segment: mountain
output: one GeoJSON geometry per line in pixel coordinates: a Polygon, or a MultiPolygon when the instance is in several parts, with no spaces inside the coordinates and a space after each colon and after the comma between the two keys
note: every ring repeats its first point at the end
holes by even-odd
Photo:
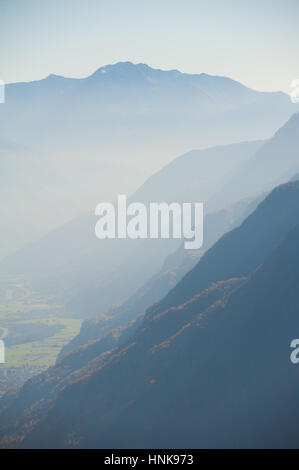
{"type": "MultiPolygon", "coordinates": [[[[203,74],[187,74],[174,70],[166,71],[152,68],[144,64],[135,64],[128,62],[121,62],[102,67],[86,78],[76,79],[58,76],[53,74],[39,81],[6,85],[6,106],[1,108],[1,116],[5,116],[7,120],[4,124],[3,133],[8,140],[12,132],[10,125],[13,118],[14,127],[24,139],[28,139],[36,124],[42,133],[42,140],[63,135],[67,138],[66,132],[71,132],[73,138],[78,138],[70,127],[81,124],[81,133],[94,128],[100,123],[105,126],[105,132],[111,133],[110,125],[113,120],[114,125],[120,123],[126,127],[126,131],[130,130],[130,123],[138,124],[138,131],[144,132],[143,124],[152,125],[155,120],[166,132],[170,123],[183,126],[181,131],[186,133],[186,127],[198,128],[199,122],[206,126],[204,121],[212,117],[216,119],[216,127],[225,115],[230,125],[234,121],[234,138],[244,124],[247,128],[255,116],[256,121],[254,128],[263,127],[255,139],[264,138],[287,119],[289,114],[296,108],[287,95],[281,92],[272,93],[255,91],[229,78],[203,74]],[[20,114],[12,116],[17,108],[20,114]],[[28,118],[23,122],[24,112],[28,118]]],[[[202,145],[215,144],[215,140],[206,141],[202,145]]],[[[234,140],[228,135],[226,143],[234,140]]],[[[245,140],[244,135],[240,135],[240,140],[245,140]]],[[[204,137],[199,127],[200,135],[204,137]]]]}
{"type": "Polygon", "coordinates": [[[171,161],[174,155],[179,155],[189,149],[228,144],[235,142],[265,139],[272,135],[297,109],[286,94],[254,91],[231,79],[203,74],[195,75],[185,74],[175,70],[165,71],[154,69],[146,65],[123,62],[102,67],[86,78],[76,79],[52,75],[38,81],[6,85],[6,102],[0,109],[0,142],[7,142],[16,149],[13,154],[4,146],[0,146],[0,173],[4,172],[7,176],[2,187],[2,199],[0,215],[6,225],[6,235],[2,240],[1,253],[2,257],[35,240],[74,218],[81,212],[88,211],[100,201],[111,200],[119,193],[131,194],[141,182],[171,161]],[[12,193],[10,188],[14,186],[17,190],[12,193]]]}
{"type": "Polygon", "coordinates": [[[139,289],[131,296],[119,305],[114,306],[84,321],[79,334],[63,347],[59,355],[58,360],[63,357],[65,353],[70,351],[91,341],[97,340],[113,329],[125,327],[130,322],[136,319],[139,315],[143,314],[148,307],[163,298],[168,292],[172,288],[180,281],[183,276],[195,266],[202,255],[226,232],[239,225],[256,207],[264,196],[254,200],[243,200],[216,213],[212,213],[207,215],[204,220],[204,242],[201,250],[185,250],[183,242],[175,252],[167,256],[160,271],[153,276],[139,289]]]}
{"type": "Polygon", "coordinates": [[[209,204],[210,210],[216,210],[224,204],[228,204],[245,197],[249,197],[262,191],[270,190],[274,186],[287,181],[299,170],[299,158],[298,154],[299,142],[299,113],[292,116],[275,134],[272,138],[266,141],[257,151],[254,157],[245,162],[238,171],[234,174],[230,180],[225,182],[218,193],[211,197],[209,204]]]}
{"type": "MultiPolygon", "coordinates": [[[[286,181],[293,173],[295,168],[298,168],[299,163],[297,150],[299,142],[299,114],[296,114],[268,141],[261,143],[254,156],[249,158],[236,169],[231,179],[227,179],[227,183],[223,190],[216,192],[208,201],[206,206],[208,211],[213,209],[215,200],[218,200],[218,207],[221,207],[226,202],[236,201],[238,197],[243,197],[255,194],[259,191],[263,191],[271,189],[275,184],[286,181]],[[233,192],[235,198],[230,198],[233,192]]],[[[178,187],[182,187],[184,183],[178,181],[182,172],[183,164],[189,161],[179,161],[177,166],[170,164],[159,172],[156,177],[148,180],[137,193],[150,200],[149,196],[151,185],[155,185],[157,194],[162,194],[166,200],[167,196],[163,192],[164,174],[168,172],[173,174],[178,187]]],[[[225,172],[224,168],[217,161],[216,165],[212,154],[218,149],[210,149],[209,161],[212,167],[217,167],[221,173],[225,172]]],[[[191,152],[188,157],[191,162],[193,157],[191,152]]],[[[189,194],[193,194],[193,188],[190,188],[189,194]]],[[[190,173],[190,181],[193,177],[190,173]]]]}
{"type": "MultiPolygon", "coordinates": [[[[255,156],[256,152],[263,146],[264,141],[257,141],[255,142],[245,142],[222,146],[213,147],[202,150],[194,150],[186,153],[172,161],[150,177],[137,189],[132,198],[133,200],[140,201],[147,203],[153,200],[154,195],[156,200],[169,202],[176,201],[180,202],[193,201],[201,201],[205,202],[218,193],[219,187],[226,181],[230,181],[233,176],[239,173],[241,167],[255,156]]],[[[217,210],[220,210],[225,206],[223,205],[217,210]]]]}
{"type": "MultiPolygon", "coordinates": [[[[59,297],[59,301],[67,305],[68,310],[77,312],[80,316],[87,317],[100,312],[119,302],[124,301],[161,269],[165,258],[179,246],[181,240],[129,240],[98,240],[93,232],[97,219],[94,214],[84,213],[38,240],[27,245],[0,262],[0,273],[12,275],[24,275],[32,280],[34,288],[59,297]],[[125,270],[127,274],[125,280],[122,274],[125,270]]],[[[262,142],[245,142],[226,146],[220,146],[205,150],[192,151],[177,158],[163,169],[150,177],[131,197],[128,203],[134,201],[146,203],[153,201],[201,202],[206,201],[218,190],[220,182],[230,178],[243,162],[252,157],[262,144],[262,142]]],[[[218,234],[223,234],[219,225],[218,234]]]]}
{"type": "Polygon", "coordinates": [[[270,194],[241,225],[222,237],[205,255],[192,271],[188,273],[177,286],[169,292],[167,296],[156,306],[152,308],[154,314],[173,305],[178,305],[193,297],[196,293],[208,288],[211,284],[225,279],[246,277],[260,265],[282,239],[290,228],[296,224],[299,215],[298,194],[299,183],[297,181],[276,187],[270,194]]]}
{"type": "Polygon", "coordinates": [[[176,285],[164,299],[148,309],[144,317],[140,317],[117,333],[113,332],[64,356],[54,367],[27,382],[21,390],[14,395],[4,397],[0,418],[2,425],[2,446],[45,447],[79,447],[126,448],[139,447],[162,448],[230,447],[284,447],[297,445],[298,418],[297,403],[298,390],[297,369],[290,361],[290,341],[296,337],[299,299],[297,286],[299,277],[298,265],[299,243],[299,182],[295,181],[276,188],[239,227],[227,233],[203,255],[196,266],[176,285]]]}

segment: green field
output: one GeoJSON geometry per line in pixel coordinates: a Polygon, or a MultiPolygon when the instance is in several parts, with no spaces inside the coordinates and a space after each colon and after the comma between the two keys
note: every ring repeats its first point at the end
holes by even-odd
{"type": "Polygon", "coordinates": [[[55,363],[56,358],[63,345],[70,341],[79,331],[82,322],[73,316],[70,312],[66,312],[63,306],[56,303],[53,298],[40,295],[32,290],[28,281],[21,278],[15,278],[1,277],[0,282],[0,336],[5,344],[5,364],[0,364],[0,396],[12,386],[19,385],[29,378],[55,363]]]}

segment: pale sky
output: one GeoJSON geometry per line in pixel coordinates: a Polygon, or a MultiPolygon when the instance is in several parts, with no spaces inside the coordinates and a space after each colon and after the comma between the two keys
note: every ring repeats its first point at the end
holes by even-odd
{"type": "Polygon", "coordinates": [[[52,73],[73,77],[87,76],[101,66],[120,61],[144,62],[153,67],[165,69],[175,69],[189,73],[204,73],[227,76],[239,81],[252,88],[269,91],[276,90],[290,91],[290,82],[299,78],[298,46],[299,42],[299,0],[105,0],[0,0],[0,78],[6,82],[25,81],[40,79],[52,73]]]}

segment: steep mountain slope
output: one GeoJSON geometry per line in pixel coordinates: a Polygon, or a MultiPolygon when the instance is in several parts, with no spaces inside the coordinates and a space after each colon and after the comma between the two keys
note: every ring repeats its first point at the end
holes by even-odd
{"type": "Polygon", "coordinates": [[[176,201],[180,202],[193,201],[206,201],[218,191],[219,187],[223,182],[231,179],[240,169],[246,163],[253,158],[256,152],[261,148],[264,143],[263,141],[257,141],[255,142],[246,142],[223,146],[219,146],[200,150],[194,150],[183,155],[175,159],[153,175],[139,188],[133,196],[135,200],[147,203],[153,200],[153,193],[157,201],[176,201]]]}
{"type": "Polygon", "coordinates": [[[299,181],[294,181],[277,187],[240,226],[224,236],[203,256],[201,260],[160,303],[152,308],[153,313],[182,303],[214,282],[230,278],[246,276],[261,264],[285,235],[288,230],[297,223],[299,212],[299,181]]]}
{"type": "Polygon", "coordinates": [[[80,333],[69,343],[63,348],[59,356],[60,359],[67,352],[92,340],[96,340],[100,338],[111,329],[122,327],[142,313],[151,305],[164,297],[168,292],[172,288],[180,281],[183,276],[195,266],[202,255],[207,250],[226,232],[239,225],[253,211],[265,196],[254,200],[243,200],[216,213],[212,213],[207,215],[204,220],[204,242],[201,250],[191,251],[185,250],[183,244],[172,254],[167,257],[161,270],[156,274],[135,293],[120,305],[118,305],[83,322],[80,333]]]}
{"type": "MultiPolygon", "coordinates": [[[[100,415],[111,425],[108,429],[93,427],[94,422],[87,420],[78,427],[72,421],[72,429],[77,429],[83,438],[81,445],[99,446],[112,445],[123,447],[131,445],[161,447],[208,447],[260,448],[298,447],[298,369],[290,360],[290,341],[298,335],[298,313],[299,299],[297,286],[299,277],[298,259],[299,251],[299,225],[289,234],[251,278],[219,305],[209,310],[203,310],[197,299],[193,299],[193,320],[189,323],[187,303],[179,313],[186,316],[187,323],[174,335],[154,346],[150,343],[143,349],[132,345],[132,350],[126,353],[127,358],[119,360],[119,367],[128,367],[132,360],[138,372],[131,377],[130,390],[123,393],[117,416],[111,419],[100,409],[100,415]],[[142,354],[137,366],[135,353],[142,354]]],[[[56,410],[61,409],[62,402],[68,397],[86,392],[89,385],[88,399],[92,401],[92,396],[103,398],[98,378],[82,381],[61,395],[56,410]]],[[[177,314],[175,308],[167,317],[177,314]]],[[[116,393],[114,400],[120,399],[116,393]]],[[[47,438],[51,439],[51,434],[46,434],[47,438]]],[[[159,322],[157,317],[151,321],[159,322]]]]}
{"type": "Polygon", "coordinates": [[[266,141],[256,153],[254,157],[243,164],[239,171],[236,172],[231,179],[224,184],[222,189],[215,195],[210,200],[208,205],[210,209],[216,210],[224,204],[228,204],[241,198],[248,197],[263,191],[271,189],[274,186],[287,181],[298,171],[299,165],[299,113],[292,116],[287,123],[278,130],[272,138],[266,141]]]}
{"type": "Polygon", "coordinates": [[[106,337],[76,350],[68,355],[53,368],[28,382],[15,398],[7,396],[6,407],[0,417],[2,423],[3,445],[12,445],[25,434],[24,446],[59,447],[71,446],[88,447],[248,447],[255,445],[263,447],[295,445],[298,418],[295,405],[298,390],[296,370],[289,360],[289,341],[296,336],[298,312],[298,263],[299,181],[277,187],[239,227],[223,236],[201,259],[197,265],[163,300],[147,311],[145,319],[139,319],[120,334],[119,348],[106,337]],[[109,349],[106,354],[100,346],[104,341],[109,349]],[[286,434],[290,422],[291,435],[286,434]]]}
{"type": "Polygon", "coordinates": [[[187,322],[174,334],[156,344],[161,330],[161,317],[150,320],[157,323],[154,333],[151,325],[144,327],[140,336],[109,365],[68,387],[62,392],[47,419],[38,429],[45,434],[33,433],[27,444],[37,443],[67,445],[68,436],[72,445],[99,447],[182,447],[225,447],[244,448],[259,447],[263,448],[298,447],[298,370],[290,360],[290,341],[298,335],[298,280],[299,230],[298,225],[275,250],[248,282],[241,283],[228,299],[222,298],[222,305],[215,304],[213,308],[205,309],[197,297],[193,299],[191,322],[188,313],[189,302],[179,310],[175,309],[168,313],[167,329],[174,316],[185,315],[187,322]],[[58,424],[63,426],[58,435],[52,434],[58,424]],[[80,413],[72,412],[80,402],[80,413]],[[67,423],[61,419],[60,412],[67,419],[67,423]],[[105,395],[108,388],[112,396],[105,395]]]}

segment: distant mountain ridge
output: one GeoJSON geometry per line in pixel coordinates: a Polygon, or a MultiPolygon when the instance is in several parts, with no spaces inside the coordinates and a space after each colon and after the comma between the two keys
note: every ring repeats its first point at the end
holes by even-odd
{"type": "Polygon", "coordinates": [[[0,141],[10,142],[15,150],[13,154],[6,148],[0,148],[0,172],[6,175],[2,189],[3,196],[0,214],[5,222],[5,237],[2,242],[0,256],[19,248],[24,244],[37,239],[96,204],[100,200],[111,200],[119,193],[132,194],[145,179],[169,162],[173,156],[182,154],[189,150],[246,141],[263,140],[270,137],[298,108],[285,93],[268,93],[252,90],[231,79],[204,74],[194,75],[173,71],[156,70],[144,64],[118,63],[102,67],[89,77],[76,79],[51,75],[44,79],[34,82],[10,84],[6,85],[6,104],[0,108],[0,141]],[[13,185],[19,189],[12,194],[10,189],[13,185]],[[22,231],[15,230],[21,223],[22,231]]]}
{"type": "Polygon", "coordinates": [[[296,113],[276,132],[272,138],[267,140],[263,144],[257,151],[254,157],[243,164],[230,180],[226,182],[217,194],[213,196],[209,202],[209,207],[214,210],[222,206],[223,202],[227,204],[231,203],[239,199],[270,189],[275,185],[289,180],[299,170],[299,158],[298,154],[299,142],[299,113],[296,113]]]}

